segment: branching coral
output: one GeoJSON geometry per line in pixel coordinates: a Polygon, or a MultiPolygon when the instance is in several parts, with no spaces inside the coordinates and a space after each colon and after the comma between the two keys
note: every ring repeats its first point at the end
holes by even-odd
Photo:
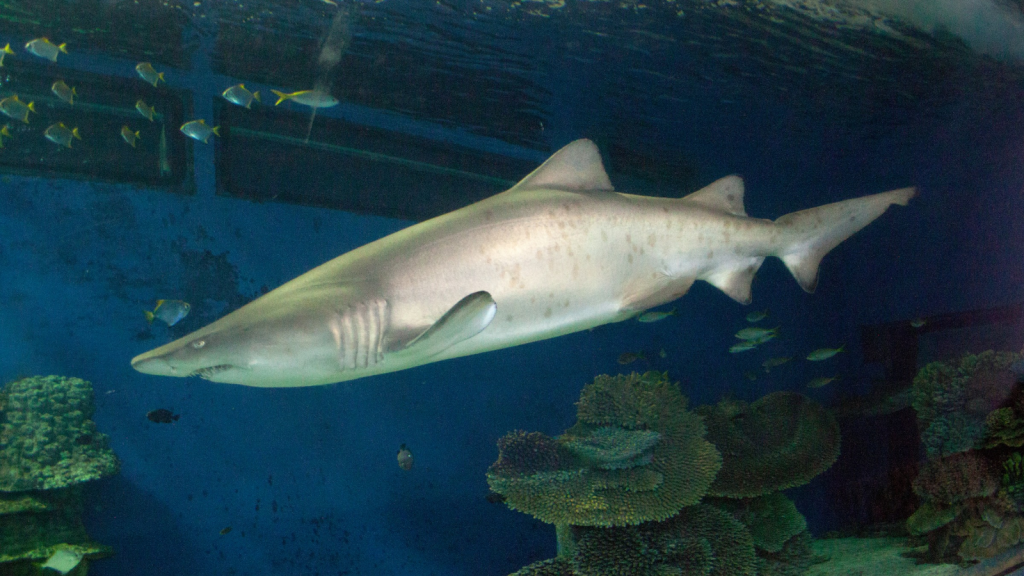
{"type": "Polygon", "coordinates": [[[90,419],[94,410],[92,384],[80,379],[48,376],[26,378],[7,384],[4,390],[6,406],[0,417],[0,491],[36,490],[63,487],[117,473],[119,463],[107,446],[107,437],[96,430],[95,423],[90,419]]]}
{"type": "Polygon", "coordinates": [[[669,518],[683,507],[700,501],[721,465],[719,453],[704,438],[705,430],[700,417],[687,410],[687,400],[663,373],[611,377],[601,376],[584,388],[579,405],[579,422],[558,439],[556,447],[550,438],[517,432],[515,437],[499,443],[499,459],[488,471],[488,482],[492,490],[505,496],[509,507],[531,514],[544,522],[582,526],[619,526],[669,518]]]}
{"type": "Polygon", "coordinates": [[[913,383],[913,406],[916,410],[923,443],[931,458],[968,450],[978,445],[985,434],[987,415],[1007,402],[1016,391],[1018,378],[1010,369],[1011,365],[1021,358],[1019,354],[987,351],[977,355],[966,355],[957,362],[933,362],[920,370],[913,383]]]}
{"type": "Polygon", "coordinates": [[[635,526],[612,528],[575,527],[576,551],[571,562],[578,574],[610,576],[657,576],[667,574],[676,574],[682,576],[739,576],[755,574],[755,555],[752,540],[743,525],[726,513],[712,506],[702,504],[681,509],[678,515],[664,522],[650,522],[635,526]]]}
{"type": "Polygon", "coordinates": [[[729,513],[746,527],[750,533],[756,548],[767,552],[776,553],[781,551],[788,540],[807,529],[806,520],[793,503],[782,493],[777,492],[754,498],[746,499],[708,499],[708,503],[729,513]]]}
{"type": "Polygon", "coordinates": [[[709,495],[736,498],[754,497],[804,484],[831,466],[838,456],[840,449],[840,432],[835,418],[817,403],[802,395],[790,392],[777,392],[764,397],[749,405],[738,401],[722,402],[714,406],[702,407],[700,413],[704,415],[709,439],[723,455],[724,463],[709,491],[709,495]]]}

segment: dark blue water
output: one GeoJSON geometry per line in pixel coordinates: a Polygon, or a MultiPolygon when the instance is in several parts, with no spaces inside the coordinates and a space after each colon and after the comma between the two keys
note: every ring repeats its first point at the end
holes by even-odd
{"type": "MultiPolygon", "coordinates": [[[[120,475],[87,485],[85,519],[90,535],[116,553],[89,566],[92,574],[506,574],[556,553],[554,527],[487,501],[486,469],[497,457],[496,439],[515,428],[557,435],[573,424],[579,391],[597,375],[649,369],[668,371],[694,406],[729,397],[750,401],[777,390],[800,390],[823,404],[866,390],[882,369],[862,362],[859,326],[1020,303],[1024,254],[1024,76],[1020,64],[983,57],[948,37],[937,40],[907,27],[904,41],[812,22],[791,13],[773,24],[764,13],[705,7],[679,19],[665,6],[637,10],[579,4],[533,16],[500,4],[417,6],[388,2],[359,5],[350,54],[330,74],[341,105],[324,117],[537,163],[574,138],[591,137],[607,152],[615,144],[648,158],[651,178],[611,175],[623,191],[673,193],[673,182],[657,178],[684,164],[693,168],[678,196],[733,172],[744,175],[747,213],[766,218],[855,196],[916,184],[921,192],[909,207],[894,209],[825,258],[816,294],[804,294],[777,260],[769,260],[756,277],[752,306],[743,307],[703,282],[677,303],[679,315],[655,324],[622,323],[542,342],[347,383],[301,389],[263,389],[141,375],[128,365],[133,356],[183,335],[331,258],[412,224],[405,220],[276,202],[253,202],[219,195],[215,162],[221,143],[189,145],[191,194],[54,173],[24,174],[11,165],[0,179],[0,379],[36,374],[75,375],[95,384],[97,424],[122,462],[120,475]],[[772,350],[778,356],[845,342],[847,352],[834,360],[842,380],[818,391],[803,389],[813,375],[806,363],[790,363],[751,383],[743,375],[763,361],[726,352],[748,312],[765,307],[785,335],[772,350]],[[192,314],[173,328],[145,322],[142,312],[162,297],[191,302],[192,314]],[[182,415],[173,425],[154,424],[145,415],[160,407],[182,415]],[[416,454],[413,470],[399,469],[394,455],[403,442],[416,454]],[[619,354],[642,350],[650,361],[622,367],[619,354]]],[[[169,87],[192,94],[192,117],[210,117],[219,91],[240,80],[259,88],[302,89],[316,79],[317,39],[328,29],[332,7],[311,0],[245,22],[246,5],[211,9],[183,21],[187,58],[175,68],[165,61],[169,87]],[[277,48],[296,57],[293,70],[259,57],[277,48]],[[249,55],[237,42],[247,34],[249,55]]],[[[834,469],[790,493],[816,536],[864,520],[837,494],[852,481],[884,476],[888,466],[918,459],[917,445],[893,440],[914,427],[912,417],[844,420],[844,452],[834,469]]],[[[70,70],[130,78],[136,59],[80,44],[46,73],[70,70]]],[[[302,196],[303,180],[268,183],[302,196]]],[[[19,46],[35,34],[0,39],[19,46]]],[[[2,88],[16,89],[18,76],[8,75],[2,88]]],[[[70,158],[75,150],[47,150],[70,158]]],[[[273,156],[251,159],[273,166],[273,156]]]]}

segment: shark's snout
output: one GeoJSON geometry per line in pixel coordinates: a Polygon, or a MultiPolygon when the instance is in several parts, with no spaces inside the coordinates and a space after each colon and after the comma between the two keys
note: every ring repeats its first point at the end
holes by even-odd
{"type": "Polygon", "coordinates": [[[170,376],[182,376],[165,358],[158,356],[154,356],[150,353],[146,353],[138,356],[132,359],[131,364],[134,369],[142,373],[155,375],[170,376]]]}

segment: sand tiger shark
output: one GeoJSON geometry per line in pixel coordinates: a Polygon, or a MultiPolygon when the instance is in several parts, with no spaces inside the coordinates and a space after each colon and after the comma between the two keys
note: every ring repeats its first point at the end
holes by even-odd
{"type": "Polygon", "coordinates": [[[287,387],[321,385],[406,369],[438,361],[525,344],[632,318],[645,310],[681,298],[698,279],[709,283],[740,303],[750,303],[752,279],[767,256],[780,257],[805,292],[816,289],[819,263],[826,253],[884,213],[891,204],[905,205],[915,194],[915,188],[900,189],[795,212],[773,221],[748,217],[744,209],[744,185],[739,176],[727,176],[681,199],[650,197],[615,192],[596,146],[590,140],[578,140],[562,148],[510,190],[407,228],[346,253],[306,273],[187,336],[133,358],[132,366],[142,373],[179,377],[198,376],[211,381],[263,387],[287,387]]]}

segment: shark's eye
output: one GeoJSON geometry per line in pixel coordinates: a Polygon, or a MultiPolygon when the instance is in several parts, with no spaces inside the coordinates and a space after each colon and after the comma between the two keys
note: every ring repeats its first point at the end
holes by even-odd
{"type": "Polygon", "coordinates": [[[198,340],[191,343],[192,347],[196,349],[202,348],[206,344],[205,340],[198,340]]]}

